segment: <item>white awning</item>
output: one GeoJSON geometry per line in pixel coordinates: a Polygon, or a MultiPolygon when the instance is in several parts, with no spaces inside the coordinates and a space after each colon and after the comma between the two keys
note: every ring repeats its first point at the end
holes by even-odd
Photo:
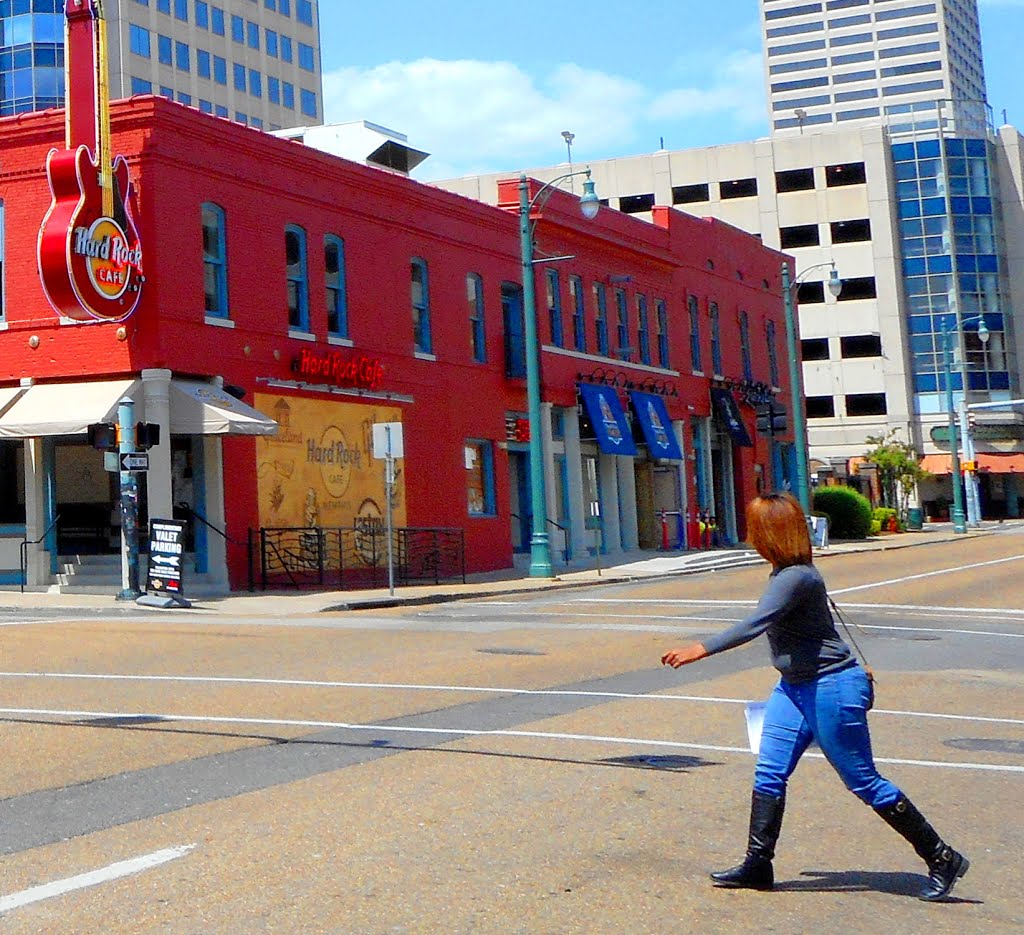
{"type": "Polygon", "coordinates": [[[196,381],[173,380],[171,384],[171,432],[175,434],[202,435],[225,434],[248,435],[275,435],[279,427],[277,422],[214,385],[196,381]]]}
{"type": "Polygon", "coordinates": [[[0,395],[0,437],[18,438],[86,434],[88,425],[99,422],[117,422],[119,401],[127,395],[139,403],[142,397],[141,388],[136,380],[117,380],[113,381],[31,385],[5,412],[3,406],[5,400],[0,395]]]}
{"type": "Polygon", "coordinates": [[[18,386],[19,387],[0,388],[0,416],[2,416],[27,389],[26,387],[18,386]]]}

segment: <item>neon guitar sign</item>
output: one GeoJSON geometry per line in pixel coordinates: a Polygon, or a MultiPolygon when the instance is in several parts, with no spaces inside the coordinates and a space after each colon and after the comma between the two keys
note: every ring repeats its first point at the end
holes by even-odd
{"type": "Polygon", "coordinates": [[[110,156],[109,96],[105,25],[100,0],[66,0],[66,149],[51,149],[45,166],[53,199],[41,226],[38,242],[38,265],[45,295],[60,317],[77,322],[120,321],[128,317],[138,305],[144,280],[141,248],[130,205],[133,190],[126,161],[122,156],[110,156]]]}

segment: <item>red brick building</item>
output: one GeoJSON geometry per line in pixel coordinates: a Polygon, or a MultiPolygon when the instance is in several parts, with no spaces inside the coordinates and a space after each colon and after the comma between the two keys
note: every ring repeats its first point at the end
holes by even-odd
{"type": "MultiPolygon", "coordinates": [[[[49,149],[63,146],[64,115],[54,111],[0,120],[4,292],[0,330],[0,581],[17,583],[19,543],[29,539],[28,584],[57,582],[63,555],[117,551],[116,479],[86,440],[87,424],[115,420],[118,401],[128,393],[139,417],[163,428],[140,494],[145,515],[188,515],[195,527],[195,567],[215,586],[244,586],[248,531],[262,528],[368,528],[382,521],[383,464],[372,457],[372,425],[401,422],[405,444],[393,499],[396,526],[464,529],[467,571],[508,567],[528,543],[528,464],[522,432],[526,403],[516,182],[509,183],[498,209],[149,96],[112,105],[112,149],[127,159],[136,191],[133,211],[143,249],[145,281],[137,309],[122,322],[63,322],[46,301],[37,269],[36,239],[51,198],[43,171],[49,149]]],[[[779,255],[728,225],[657,208],[655,226],[609,210],[586,222],[572,194],[556,191],[537,220],[536,280],[545,420],[545,468],[556,567],[600,543],[607,552],[662,545],[659,512],[717,512],[724,538],[742,537],[741,504],[783,469],[772,465],[767,439],[755,433],[753,400],[769,395],[789,401],[779,255]],[[612,454],[590,407],[612,416],[636,454],[612,454]],[[672,431],[683,458],[654,457],[644,429],[672,431]]]]}

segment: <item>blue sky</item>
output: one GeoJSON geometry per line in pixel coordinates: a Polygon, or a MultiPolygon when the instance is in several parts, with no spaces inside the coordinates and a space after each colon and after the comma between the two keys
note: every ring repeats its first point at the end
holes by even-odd
{"type": "MultiPolygon", "coordinates": [[[[433,154],[415,174],[422,180],[554,164],[567,158],[561,130],[573,131],[573,162],[653,151],[661,146],[677,149],[750,139],[767,134],[758,21],[758,0],[640,0],[634,3],[593,0],[588,4],[556,4],[527,0],[508,5],[452,0],[437,4],[393,0],[383,5],[320,0],[326,121],[366,119],[407,134],[410,145],[433,154]]],[[[1024,0],[979,0],[989,100],[998,126],[1005,107],[1009,122],[1024,128],[1024,90],[1014,65],[1024,39],[1024,0]]]]}

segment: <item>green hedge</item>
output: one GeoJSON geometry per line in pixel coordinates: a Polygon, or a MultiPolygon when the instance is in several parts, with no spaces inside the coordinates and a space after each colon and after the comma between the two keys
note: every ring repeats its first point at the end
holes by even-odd
{"type": "Polygon", "coordinates": [[[876,507],[872,512],[872,521],[878,521],[880,530],[888,531],[891,517],[896,519],[897,531],[901,532],[905,531],[904,525],[900,518],[897,510],[893,508],[883,507],[876,507]]]}
{"type": "Polygon", "coordinates": [[[864,496],[851,488],[843,486],[819,487],[814,492],[813,508],[815,512],[825,513],[829,517],[830,537],[838,539],[865,539],[871,531],[872,511],[870,503],[864,496]]]}

